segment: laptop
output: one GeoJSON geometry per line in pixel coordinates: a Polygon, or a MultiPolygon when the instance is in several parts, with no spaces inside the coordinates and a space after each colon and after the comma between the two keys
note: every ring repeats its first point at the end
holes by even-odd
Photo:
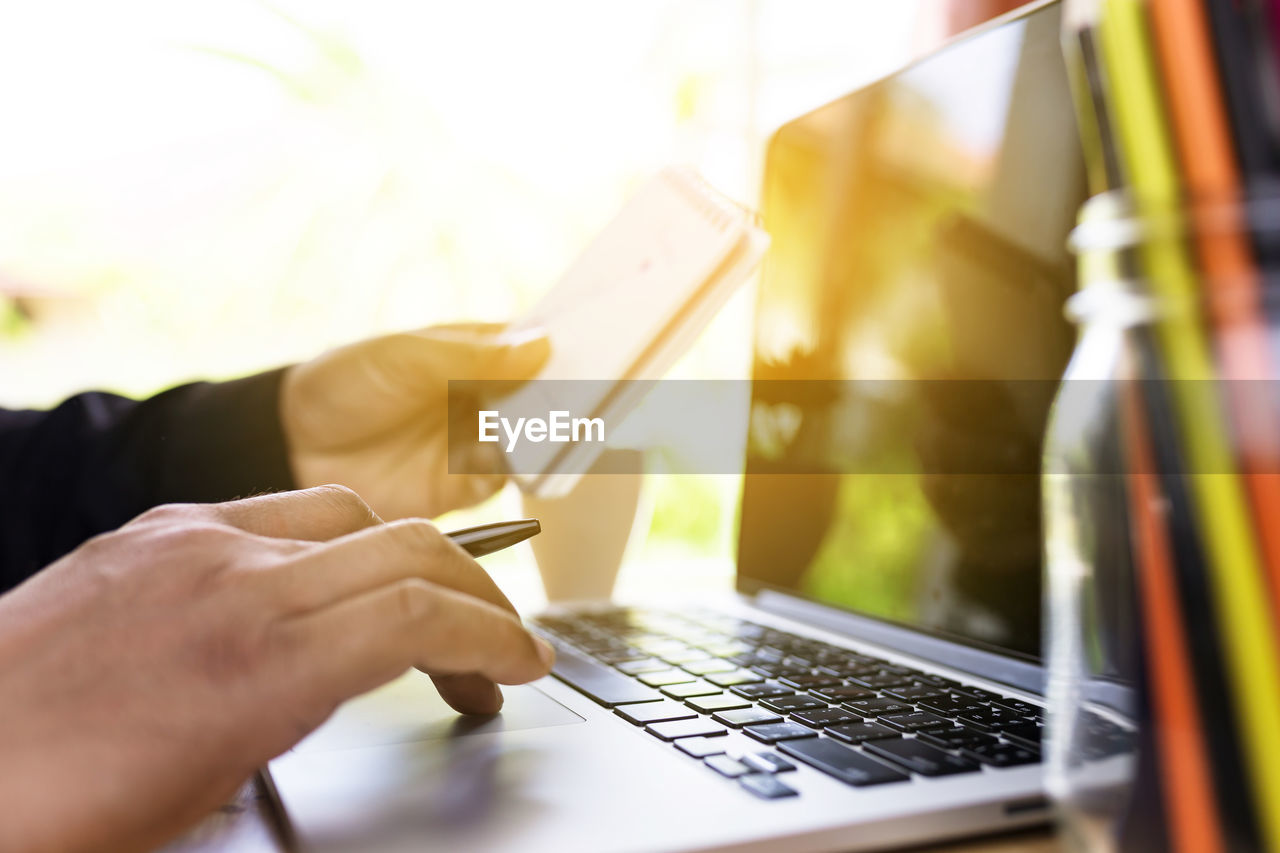
{"type": "MultiPolygon", "coordinates": [[[[1041,654],[1039,493],[1033,464],[1006,471],[966,459],[1036,459],[1050,399],[1075,339],[1061,311],[1074,279],[1064,240],[1085,194],[1084,170],[1060,48],[1058,4],[1043,1],[985,26],[907,68],[791,121],[774,134],[767,155],[762,211],[774,244],[757,293],[751,411],[737,553],[736,593],[712,602],[662,601],[655,607],[602,604],[556,609],[530,621],[559,651],[552,677],[507,689],[504,712],[491,718],[460,718],[438,698],[427,676],[413,673],[341,707],[325,725],[270,765],[268,777],[291,842],[306,850],[644,851],[881,849],[1030,826],[1049,819],[1041,760],[1044,672],[1041,654]]],[[[1118,753],[1129,748],[1124,731],[1099,717],[1118,753]]]]}

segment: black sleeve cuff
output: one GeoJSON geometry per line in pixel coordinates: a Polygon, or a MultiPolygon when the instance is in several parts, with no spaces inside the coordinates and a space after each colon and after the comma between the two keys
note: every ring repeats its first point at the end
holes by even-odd
{"type": "Polygon", "coordinates": [[[282,369],[226,383],[197,383],[181,386],[141,402],[98,392],[76,395],[49,412],[0,412],[0,572],[0,593],[99,533],[117,528],[148,508],[170,502],[212,502],[294,487],[278,406],[282,369]]]}
{"type": "MultiPolygon", "coordinates": [[[[285,368],[225,383],[196,383],[175,388],[139,405],[143,410],[155,406],[155,418],[129,440],[134,446],[120,457],[144,460],[143,501],[148,506],[176,502],[216,502],[294,488],[286,441],[279,416],[279,391],[285,368]]],[[[143,420],[152,420],[143,412],[143,420]]]]}

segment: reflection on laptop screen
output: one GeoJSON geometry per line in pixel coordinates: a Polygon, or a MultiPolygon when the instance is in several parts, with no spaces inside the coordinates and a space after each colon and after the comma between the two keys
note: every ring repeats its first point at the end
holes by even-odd
{"type": "Polygon", "coordinates": [[[769,150],[764,199],[765,219],[774,241],[761,285],[756,327],[752,412],[738,559],[740,589],[778,588],[870,616],[1033,657],[1039,655],[1040,579],[1039,488],[1034,470],[1051,395],[1075,338],[1061,311],[1074,279],[1064,241],[1085,194],[1084,171],[1059,44],[1059,12],[1056,4],[958,42],[906,70],[811,113],[780,129],[769,150]],[[965,454],[987,460],[977,474],[948,462],[965,454]]]}

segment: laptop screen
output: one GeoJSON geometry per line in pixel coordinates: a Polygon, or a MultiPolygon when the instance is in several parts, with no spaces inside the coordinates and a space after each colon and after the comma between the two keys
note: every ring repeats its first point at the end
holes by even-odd
{"type": "Polygon", "coordinates": [[[773,244],[762,278],[756,318],[752,400],[738,555],[739,590],[778,589],[854,612],[1029,658],[1039,657],[1041,556],[1037,463],[1048,407],[1075,338],[1062,310],[1074,278],[1065,240],[1085,195],[1084,168],[1059,41],[1059,8],[1052,3],[954,42],[921,62],[787,124],[774,136],[767,159],[763,208],[773,244]]]}

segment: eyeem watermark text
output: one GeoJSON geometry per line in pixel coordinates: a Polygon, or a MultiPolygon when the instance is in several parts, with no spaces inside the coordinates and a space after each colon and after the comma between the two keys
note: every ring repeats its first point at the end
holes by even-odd
{"type": "Polygon", "coordinates": [[[547,441],[554,443],[583,442],[605,442],[605,425],[602,418],[571,418],[569,411],[551,410],[546,419],[538,417],[518,417],[514,421],[493,410],[481,410],[478,414],[478,441],[483,442],[498,443],[505,434],[507,453],[512,452],[521,439],[536,443],[547,441]]]}

